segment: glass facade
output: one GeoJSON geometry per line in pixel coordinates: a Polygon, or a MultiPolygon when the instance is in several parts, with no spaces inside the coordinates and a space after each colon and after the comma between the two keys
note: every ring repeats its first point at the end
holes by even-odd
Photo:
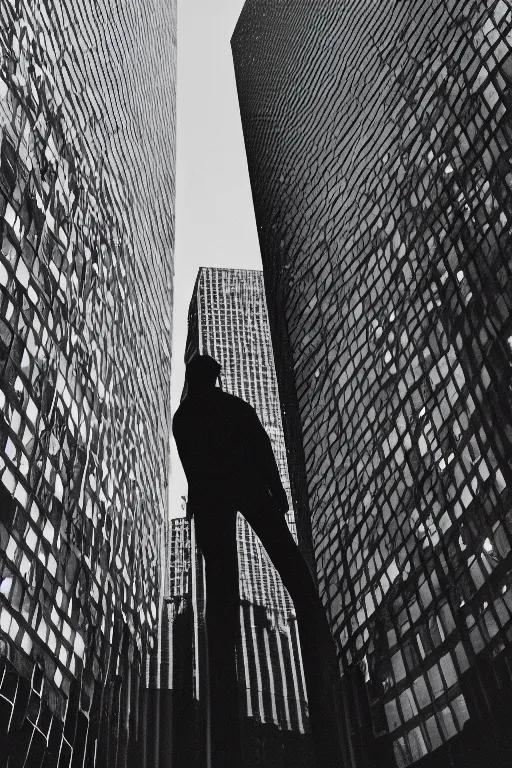
{"type": "Polygon", "coordinates": [[[0,0],[0,240],[0,737],[12,766],[125,766],[129,736],[137,735],[136,701],[139,682],[145,687],[156,674],[163,532],[167,511],[170,358],[174,227],[174,176],[176,15],[174,2],[111,3],[27,0],[0,0]]]}
{"type": "MultiPolygon", "coordinates": [[[[299,530],[303,521],[310,525],[320,593],[335,636],[344,681],[358,668],[370,711],[374,737],[390,747],[390,766],[500,763],[511,748],[505,718],[511,715],[512,520],[510,512],[512,422],[510,380],[512,358],[511,171],[512,15],[508,2],[418,1],[397,4],[384,0],[360,3],[248,0],[231,41],[262,256],[279,388],[286,406],[283,419],[290,459],[292,491],[299,530]]],[[[363,727],[355,710],[346,715],[346,742],[357,747],[363,727]]],[[[348,764],[366,765],[353,748],[348,764]]]]}

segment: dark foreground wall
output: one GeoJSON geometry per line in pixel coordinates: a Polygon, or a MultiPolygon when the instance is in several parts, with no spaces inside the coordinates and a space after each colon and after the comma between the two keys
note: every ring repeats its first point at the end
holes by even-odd
{"type": "Polygon", "coordinates": [[[125,766],[128,740],[137,736],[139,689],[158,673],[158,653],[148,674],[148,653],[156,647],[161,581],[160,564],[167,499],[174,183],[175,3],[156,0],[132,3],[0,0],[0,534],[0,729],[3,735],[0,763],[9,757],[9,766],[125,766]]]}
{"type": "Polygon", "coordinates": [[[367,728],[366,709],[379,753],[373,764],[407,765],[466,766],[471,743],[481,750],[478,764],[498,765],[507,738],[502,707],[510,702],[511,576],[512,417],[510,388],[512,331],[512,124],[512,17],[508,3],[428,0],[344,2],[248,0],[231,41],[262,255],[298,528],[305,542],[310,528],[321,595],[335,636],[344,683],[359,670],[358,695],[343,698],[348,765],[367,766],[371,758],[356,748],[367,728]]]}

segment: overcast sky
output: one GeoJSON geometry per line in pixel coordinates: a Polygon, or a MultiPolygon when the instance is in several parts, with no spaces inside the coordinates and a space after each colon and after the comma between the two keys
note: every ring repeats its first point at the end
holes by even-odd
{"type": "MultiPolygon", "coordinates": [[[[243,0],[178,0],[177,157],[174,325],[171,398],[173,414],[179,405],[184,375],[183,358],[186,340],[188,307],[198,268],[204,266],[262,269],[240,119],[230,44],[230,39],[243,5],[243,0]]],[[[186,484],[173,439],[171,439],[171,467],[170,516],[180,515],[180,496],[186,492],[186,484]]]]}

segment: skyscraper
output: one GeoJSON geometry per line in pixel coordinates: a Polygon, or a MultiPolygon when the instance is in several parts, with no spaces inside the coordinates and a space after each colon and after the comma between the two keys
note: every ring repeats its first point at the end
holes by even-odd
{"type": "Polygon", "coordinates": [[[324,2],[312,0],[247,0],[231,42],[261,250],[280,393],[286,404],[283,414],[297,522],[310,521],[320,591],[338,647],[345,700],[346,763],[367,767],[370,723],[379,765],[501,765],[510,751],[512,568],[510,511],[512,420],[510,390],[512,315],[509,97],[512,17],[506,2],[324,2]]]}
{"type": "MultiPolygon", "coordinates": [[[[241,632],[237,652],[237,663],[246,752],[254,755],[254,765],[280,765],[279,753],[286,755],[298,765],[306,765],[310,758],[305,687],[296,619],[292,603],[269,559],[249,525],[239,516],[237,526],[240,578],[240,612],[241,632]]],[[[222,364],[221,378],[223,389],[244,399],[254,407],[271,440],[285,489],[289,492],[288,472],[262,276],[259,271],[203,268],[199,272],[190,306],[186,361],[197,352],[210,354],[222,364]]],[[[286,521],[295,534],[294,515],[291,505],[286,521]]]]}
{"type": "Polygon", "coordinates": [[[11,766],[126,766],[129,740],[134,745],[144,733],[143,717],[138,716],[138,691],[158,675],[158,616],[161,599],[163,531],[167,508],[170,361],[174,225],[176,22],[175,3],[155,0],[126,3],[23,0],[0,3],[0,36],[3,54],[0,70],[0,406],[0,741],[11,766]]]}
{"type": "Polygon", "coordinates": [[[171,746],[168,763],[173,767],[202,768],[207,764],[206,749],[207,715],[206,641],[205,620],[205,594],[202,558],[195,544],[194,523],[183,517],[169,520],[169,582],[166,594],[162,626],[162,640],[161,693],[168,689],[170,705],[168,713],[171,746]]]}

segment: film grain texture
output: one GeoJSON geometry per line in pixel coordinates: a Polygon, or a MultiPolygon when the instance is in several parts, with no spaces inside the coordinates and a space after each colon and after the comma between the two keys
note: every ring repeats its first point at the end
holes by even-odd
{"type": "Polygon", "coordinates": [[[160,609],[162,527],[167,507],[170,360],[174,227],[176,3],[157,0],[123,2],[0,0],[0,145],[0,485],[1,507],[0,538],[0,728],[13,766],[125,766],[129,727],[136,731],[135,702],[139,683],[151,683],[149,656],[157,646],[157,615],[160,609]]]}

